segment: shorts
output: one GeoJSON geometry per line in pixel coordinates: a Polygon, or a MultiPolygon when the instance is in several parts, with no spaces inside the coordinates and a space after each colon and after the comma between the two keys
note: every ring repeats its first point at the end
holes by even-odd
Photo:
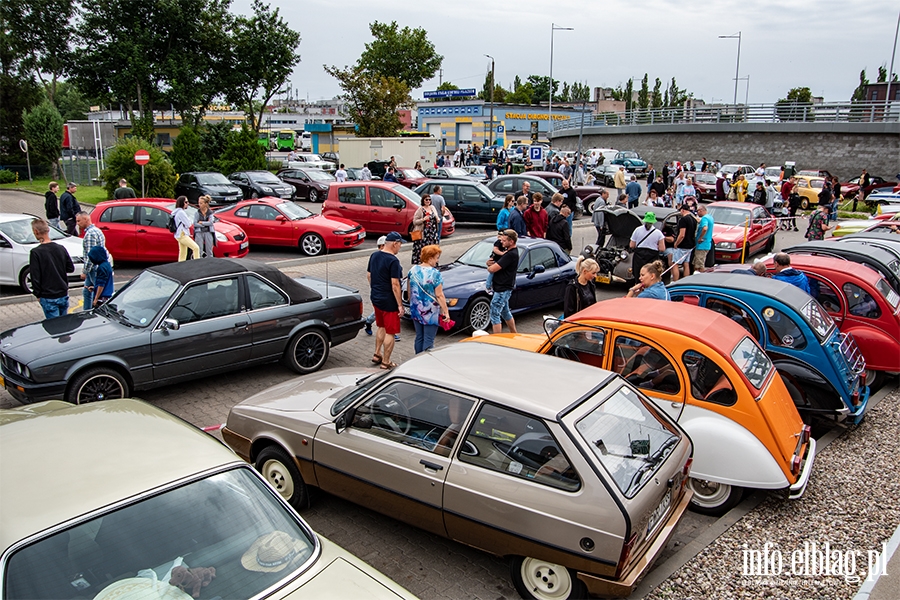
{"type": "Polygon", "coordinates": [[[399,311],[383,311],[376,307],[374,309],[376,326],[380,328],[384,328],[387,334],[392,335],[400,333],[400,315],[399,311]]]}
{"type": "Polygon", "coordinates": [[[687,249],[673,248],[673,254],[672,256],[673,264],[684,264],[688,262],[690,258],[691,253],[693,249],[687,249]]]}
{"type": "Polygon", "coordinates": [[[709,250],[703,250],[695,249],[692,264],[695,271],[698,271],[704,268],[706,263],[709,250]]]}
{"type": "Polygon", "coordinates": [[[500,324],[503,321],[510,321],[513,317],[509,307],[509,300],[513,290],[499,292],[495,290],[490,305],[490,320],[492,325],[500,324]]]}

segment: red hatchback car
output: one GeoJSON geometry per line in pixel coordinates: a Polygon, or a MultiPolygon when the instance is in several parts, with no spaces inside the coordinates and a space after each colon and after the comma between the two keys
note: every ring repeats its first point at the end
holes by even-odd
{"type": "MultiPolygon", "coordinates": [[[[167,227],[170,215],[176,206],[174,200],[161,198],[107,201],[97,204],[91,215],[92,221],[104,234],[108,251],[119,261],[162,263],[175,261],[178,257],[178,244],[167,227]]],[[[247,235],[243,229],[230,223],[218,222],[216,226],[216,244],[213,256],[223,258],[243,258],[249,253],[249,245],[247,235]]],[[[196,212],[196,208],[190,206],[186,209],[192,218],[196,212]]]]}
{"type": "Polygon", "coordinates": [[[265,245],[298,247],[305,254],[311,256],[321,255],[328,250],[346,249],[356,247],[364,241],[367,232],[357,222],[347,219],[317,215],[302,207],[294,202],[272,197],[246,200],[216,212],[216,216],[221,220],[237,225],[246,231],[254,245],[265,245]]]}
{"type": "Polygon", "coordinates": [[[748,202],[724,202],[712,202],[706,207],[714,222],[713,241],[715,245],[715,258],[717,262],[741,262],[742,253],[745,258],[762,251],[769,252],[774,248],[777,222],[762,206],[748,202]]]}
{"type": "MultiPolygon", "coordinates": [[[[334,183],[330,187],[328,196],[322,207],[322,214],[329,217],[351,219],[363,225],[369,232],[383,234],[395,231],[405,236],[410,232],[415,211],[419,208],[421,200],[418,194],[397,183],[376,181],[350,181],[342,183],[334,183]]],[[[445,217],[443,221],[441,237],[447,237],[455,231],[455,220],[451,217],[445,217]]]]}

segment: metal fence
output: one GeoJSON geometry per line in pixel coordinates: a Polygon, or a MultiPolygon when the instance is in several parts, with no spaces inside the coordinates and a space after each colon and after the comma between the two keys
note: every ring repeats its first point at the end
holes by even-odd
{"type": "Polygon", "coordinates": [[[637,109],[630,111],[593,114],[556,123],[553,127],[555,131],[576,129],[583,127],[682,124],[745,123],[879,123],[900,121],[900,102],[857,102],[816,104],[799,102],[787,102],[771,104],[724,105],[708,105],[654,109],[637,109]]]}

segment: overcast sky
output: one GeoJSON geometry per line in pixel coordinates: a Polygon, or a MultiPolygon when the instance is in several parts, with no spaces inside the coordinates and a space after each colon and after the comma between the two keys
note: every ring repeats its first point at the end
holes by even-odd
{"type": "MultiPolygon", "coordinates": [[[[515,76],[549,75],[551,23],[575,29],[554,33],[553,77],[560,81],[579,81],[592,87],[622,85],[633,76],[636,90],[645,72],[649,74],[650,88],[657,76],[666,84],[674,75],[678,85],[707,102],[732,102],[738,39],[717,39],[741,31],[740,78],[749,76],[749,103],[771,103],[785,96],[789,88],[806,86],[829,102],[849,101],[863,67],[874,82],[879,64],[889,67],[900,5],[896,0],[739,0],[709,0],[705,2],[654,0],[506,0],[490,2],[465,0],[269,0],[292,27],[301,33],[301,61],[290,80],[293,87],[310,100],[330,98],[341,92],[334,79],[323,71],[323,64],[342,66],[353,64],[370,40],[369,23],[397,21],[400,26],[422,27],[443,58],[443,79],[463,88],[481,88],[490,63],[485,54],[495,57],[497,83],[509,88],[515,76]]],[[[412,93],[416,100],[439,84],[437,76],[412,93]]],[[[232,12],[248,14],[250,0],[234,0],[232,12]]],[[[746,81],[739,81],[738,102],[744,102],[746,81]]],[[[900,71],[900,57],[895,59],[894,71],[900,71]]]]}

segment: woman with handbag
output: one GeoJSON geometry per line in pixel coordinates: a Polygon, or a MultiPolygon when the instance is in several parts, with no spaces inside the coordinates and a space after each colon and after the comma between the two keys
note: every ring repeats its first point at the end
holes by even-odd
{"type": "Polygon", "coordinates": [[[442,222],[442,217],[438,209],[434,206],[430,195],[426,194],[421,199],[422,204],[415,212],[413,218],[413,227],[411,231],[411,238],[413,242],[412,255],[412,265],[417,265],[421,263],[421,250],[427,245],[439,243],[439,235],[442,222]]]}
{"type": "Polygon", "coordinates": [[[409,272],[409,288],[410,316],[414,323],[416,334],[414,346],[416,355],[434,347],[434,340],[439,326],[448,329],[454,324],[449,318],[449,312],[442,286],[443,281],[440,271],[436,268],[442,251],[438,245],[428,244],[421,249],[421,264],[414,265],[409,272]]]}

